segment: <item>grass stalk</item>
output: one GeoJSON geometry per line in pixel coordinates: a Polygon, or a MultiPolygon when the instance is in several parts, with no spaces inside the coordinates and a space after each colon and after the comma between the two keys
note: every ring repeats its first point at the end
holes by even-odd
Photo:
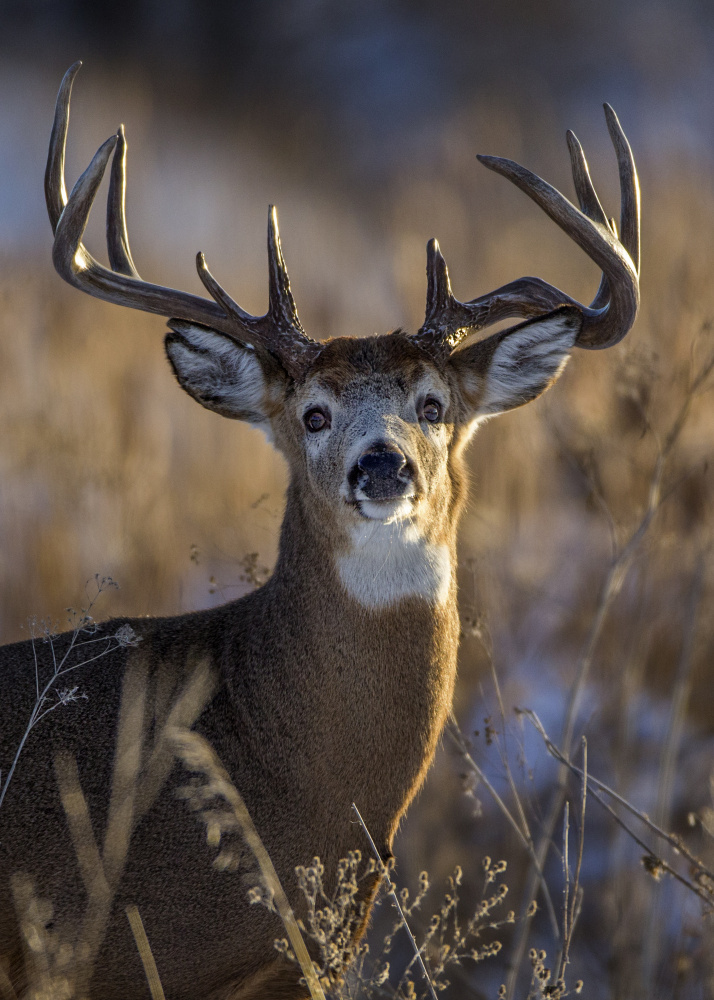
{"type": "Polygon", "coordinates": [[[138,908],[131,904],[124,909],[143,965],[152,1000],[165,1000],[165,996],[157,968],[138,908]]]}
{"type": "Polygon", "coordinates": [[[406,932],[413,950],[415,959],[420,967],[432,1000],[437,1000],[436,993],[430,976],[423,959],[422,953],[408,924],[397,894],[396,889],[368,828],[356,804],[352,802],[352,808],[368,840],[370,847],[378,865],[381,875],[390,897],[399,914],[403,926],[406,932]]]}
{"type": "Polygon", "coordinates": [[[168,735],[178,755],[190,771],[202,773],[209,780],[212,790],[226,802],[239,825],[245,843],[256,859],[265,885],[272,896],[275,907],[281,919],[313,1000],[325,1000],[325,995],[319,981],[296,919],[268,852],[264,846],[243,799],[231,780],[210,744],[198,734],[187,729],[173,728],[168,735]]]}

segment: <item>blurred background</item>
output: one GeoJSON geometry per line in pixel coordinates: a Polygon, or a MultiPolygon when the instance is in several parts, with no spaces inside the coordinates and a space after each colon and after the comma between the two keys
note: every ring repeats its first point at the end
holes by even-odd
{"type": "MultiPolygon", "coordinates": [[[[605,210],[619,217],[617,171],[601,108],[604,99],[615,107],[636,154],[643,191],[642,314],[629,338],[609,352],[577,352],[557,388],[535,404],[485,425],[471,448],[472,500],[461,530],[460,575],[464,639],[456,712],[474,761],[516,818],[519,835],[464,757],[446,740],[432,775],[399,836],[397,877],[410,885],[428,867],[436,899],[455,863],[464,869],[463,914],[478,903],[483,855],[510,862],[505,878],[517,924],[498,930],[500,955],[477,964],[467,959],[450,974],[453,996],[527,995],[531,947],[545,949],[554,968],[563,933],[562,803],[571,798],[571,869],[575,863],[581,790],[575,779],[556,792],[557,766],[518,708],[535,710],[555,741],[587,735],[590,771],[711,861],[714,692],[712,586],[714,379],[695,381],[714,353],[714,7],[703,0],[540,0],[439,0],[239,0],[130,0],[112,6],[81,0],[1,0],[0,25],[0,639],[26,638],[32,617],[64,626],[67,607],[87,606],[85,581],[110,574],[122,588],[102,595],[96,616],[174,614],[233,599],[264,579],[274,561],[286,479],[284,464],[258,433],[203,410],[177,388],[162,351],[163,321],[90,299],[64,285],[52,269],[42,182],[56,89],[70,63],[85,60],[74,90],[67,162],[69,186],[121,121],[129,143],[127,214],[134,258],[144,278],[200,293],[194,254],[203,249],[214,273],[245,309],[262,314],[267,302],[265,231],[268,203],[279,205],[284,252],[303,325],[315,338],[419,328],[424,314],[426,241],[438,236],[459,298],[469,299],[532,272],[589,303],[599,282],[595,266],[515,188],[477,164],[476,152],[505,155],[528,165],[572,197],[564,132],[571,127],[583,142],[605,210]],[[555,922],[543,889],[530,884],[528,838],[553,843],[546,865],[555,922]],[[520,918],[532,895],[540,901],[535,919],[520,918]]],[[[669,849],[633,819],[647,851],[589,800],[581,872],[582,910],[571,944],[568,985],[582,979],[587,997],[714,996],[714,950],[708,910],[713,885],[691,861],[681,868],[689,888],[640,859],[669,849]]],[[[101,197],[85,240],[103,260],[101,197]]]]}

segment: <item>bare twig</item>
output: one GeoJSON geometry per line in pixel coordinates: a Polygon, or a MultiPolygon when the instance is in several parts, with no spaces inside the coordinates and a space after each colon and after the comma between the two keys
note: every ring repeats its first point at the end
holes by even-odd
{"type": "Polygon", "coordinates": [[[704,553],[700,553],[698,559],[691,587],[683,632],[682,645],[678,667],[671,698],[671,708],[667,732],[662,750],[658,783],[658,794],[655,812],[655,822],[662,827],[669,827],[669,821],[676,763],[681,744],[691,686],[691,677],[697,628],[697,621],[702,594],[704,570],[704,553]]]}
{"type": "Polygon", "coordinates": [[[468,744],[452,711],[450,715],[447,730],[463,761],[474,773],[487,790],[513,830],[530,858],[535,870],[539,872],[546,907],[556,939],[560,936],[560,930],[556,913],[551,894],[535,853],[534,845],[529,830],[523,830],[503,799],[483,771],[476,762],[470,752],[468,744]]]}
{"type": "Polygon", "coordinates": [[[680,838],[661,829],[644,813],[638,810],[616,792],[590,774],[586,774],[568,759],[549,737],[536,713],[531,710],[517,710],[529,719],[543,739],[547,750],[553,756],[571,772],[586,780],[592,797],[608,812],[622,829],[644,850],[648,863],[652,861],[660,871],[669,874],[705,902],[711,911],[714,900],[711,893],[686,878],[659,856],[658,852],[639,837],[635,832],[602,797],[601,792],[611,797],[659,837],[666,841],[676,854],[683,856],[690,864],[695,877],[703,876],[714,882],[714,873],[703,864],[686,846],[680,838]]]}
{"type": "Polygon", "coordinates": [[[69,637],[66,650],[58,661],[55,643],[58,638],[47,625],[44,629],[44,641],[48,643],[52,659],[52,669],[46,683],[42,683],[36,645],[37,637],[33,634],[30,641],[32,647],[36,698],[24,732],[0,789],[0,804],[1,808],[24,747],[31,732],[45,718],[59,707],[75,702],[84,696],[76,687],[65,691],[58,690],[58,683],[78,669],[89,665],[123,647],[134,646],[140,641],[129,625],[120,626],[113,634],[106,634],[90,639],[81,637],[99,630],[91,614],[97,600],[106,589],[118,586],[110,577],[102,578],[95,576],[97,592],[79,616],[75,618],[76,625],[69,637]],[[98,651],[91,650],[92,655],[87,655],[86,648],[97,645],[98,651]],[[77,658],[75,663],[70,660],[73,656],[77,658]]]}
{"type": "Polygon", "coordinates": [[[424,979],[427,984],[432,1000],[437,1000],[436,994],[431,979],[427,970],[420,950],[409,926],[399,901],[397,893],[388,871],[356,804],[352,802],[352,808],[367,838],[390,896],[398,912],[413,949],[415,957],[421,968],[424,979]]]}
{"type": "Polygon", "coordinates": [[[572,892],[569,893],[570,874],[569,869],[568,852],[569,805],[566,801],[564,820],[564,856],[565,894],[563,916],[563,942],[556,982],[564,983],[565,971],[569,961],[569,954],[573,935],[582,902],[582,891],[580,887],[580,877],[584,847],[585,812],[587,797],[587,743],[584,736],[582,740],[583,764],[583,771],[581,803],[578,834],[578,849],[575,872],[572,885],[572,892]]]}
{"type": "MultiPolygon", "coordinates": [[[[590,794],[595,795],[599,790],[612,799],[657,836],[665,841],[675,852],[683,857],[699,872],[714,882],[714,871],[710,869],[695,855],[687,847],[680,837],[661,828],[645,813],[639,810],[626,799],[605,783],[588,773],[587,778],[590,794]]],[[[583,771],[565,757],[561,750],[551,741],[536,713],[531,710],[522,710],[517,710],[530,720],[543,739],[549,753],[566,766],[574,774],[582,779],[583,771]]]]}
{"type": "Polygon", "coordinates": [[[504,747],[501,757],[505,770],[512,797],[518,814],[523,835],[529,846],[529,853],[533,856],[533,839],[513,775],[511,770],[506,741],[506,714],[500,684],[493,657],[490,652],[489,658],[493,683],[498,703],[503,732],[503,739],[504,747]]]}
{"type": "Polygon", "coordinates": [[[569,802],[566,801],[563,816],[563,833],[562,838],[563,842],[562,863],[564,883],[563,894],[563,946],[558,964],[559,972],[557,979],[559,979],[565,964],[565,945],[568,940],[570,909],[570,878],[569,855],[569,802]]]}

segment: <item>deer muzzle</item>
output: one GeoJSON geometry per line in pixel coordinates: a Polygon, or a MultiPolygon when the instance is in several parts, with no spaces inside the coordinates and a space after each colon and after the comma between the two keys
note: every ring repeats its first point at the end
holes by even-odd
{"type": "Polygon", "coordinates": [[[376,501],[389,501],[401,499],[413,491],[414,479],[411,464],[402,451],[393,444],[379,443],[372,446],[360,456],[350,475],[351,485],[356,497],[376,501]]]}

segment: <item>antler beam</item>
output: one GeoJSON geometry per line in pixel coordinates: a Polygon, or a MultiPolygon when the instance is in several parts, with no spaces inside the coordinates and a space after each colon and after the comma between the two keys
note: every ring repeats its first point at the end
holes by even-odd
{"type": "Polygon", "coordinates": [[[637,173],[630,146],[613,109],[605,103],[605,116],[618,161],[621,195],[621,239],[617,235],[616,225],[605,215],[591,180],[587,163],[579,142],[571,131],[567,136],[573,176],[579,209],[553,187],[535,174],[511,160],[498,157],[478,155],[479,162],[510,180],[523,191],[601,267],[602,277],[598,291],[590,306],[583,305],[555,287],[538,278],[524,277],[469,302],[461,302],[452,295],[447,266],[435,239],[427,246],[427,304],[425,321],[415,338],[424,347],[451,351],[468,335],[505,318],[516,316],[531,317],[567,304],[579,307],[585,320],[576,345],[587,349],[603,349],[618,343],[633,325],[639,306],[639,241],[640,195],[637,173]]]}
{"type": "Polygon", "coordinates": [[[240,308],[211,276],[202,253],[197,260],[199,276],[215,301],[141,280],[132,258],[125,220],[126,144],[123,127],[102,145],[68,197],[65,188],[64,165],[72,85],[82,62],[77,62],[65,74],[58,93],[45,177],[45,193],[48,212],[55,236],[53,259],[56,270],[67,282],[98,298],[151,313],[205,325],[274,354],[293,377],[299,377],[308,363],[321,350],[320,345],[306,336],[298,317],[281,249],[275,208],[271,205],[268,219],[269,309],[265,316],[253,316],[240,308]],[[89,253],[82,241],[89,214],[112,153],[113,159],[107,209],[107,244],[111,269],[103,266],[89,253]]]}

